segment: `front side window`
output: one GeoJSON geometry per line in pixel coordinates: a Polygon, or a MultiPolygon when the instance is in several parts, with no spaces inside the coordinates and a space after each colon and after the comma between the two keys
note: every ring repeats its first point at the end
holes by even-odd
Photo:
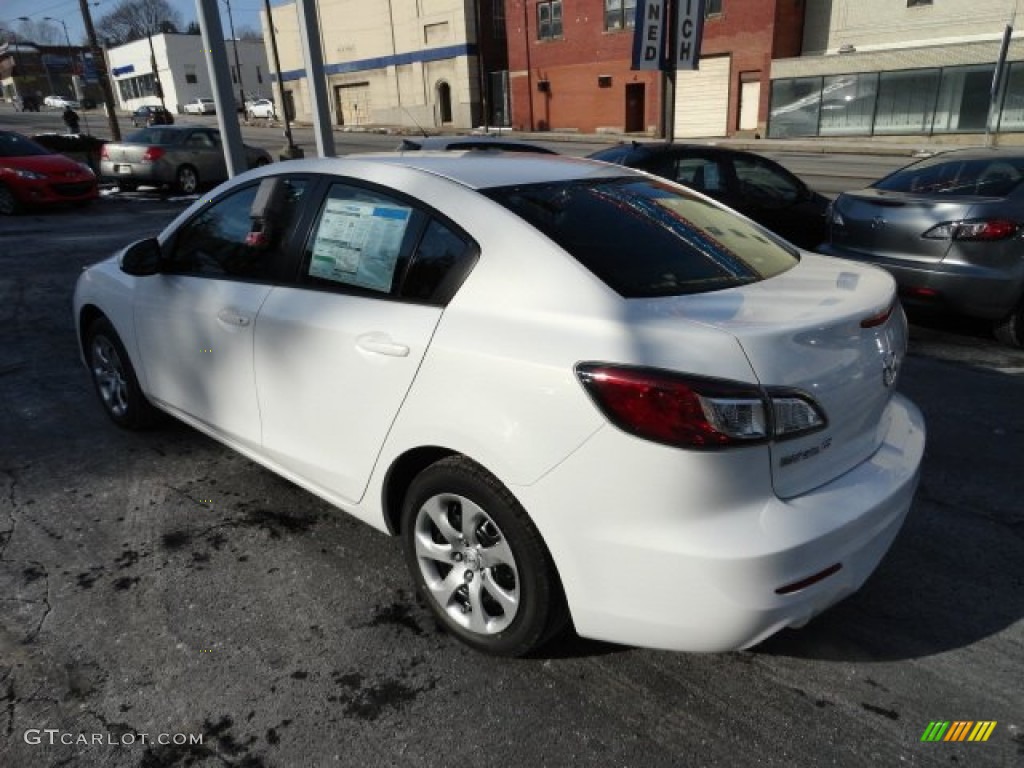
{"type": "Polygon", "coordinates": [[[605,0],[605,30],[611,31],[628,28],[633,28],[635,24],[636,0],[605,0]]]}
{"type": "Polygon", "coordinates": [[[541,231],[625,299],[692,294],[718,290],[763,280],[792,268],[799,258],[762,229],[723,208],[655,180],[628,178],[566,181],[491,189],[485,193],[541,231]]]}
{"type": "Polygon", "coordinates": [[[260,186],[254,184],[234,192],[214,202],[180,229],[161,269],[166,273],[272,282],[284,278],[286,257],[283,247],[295,219],[307,183],[302,179],[283,180],[285,191],[281,207],[269,221],[263,221],[253,207],[260,186]]]}
{"type": "Polygon", "coordinates": [[[562,38],[562,0],[546,0],[537,4],[538,39],[542,40],[562,38]]]}

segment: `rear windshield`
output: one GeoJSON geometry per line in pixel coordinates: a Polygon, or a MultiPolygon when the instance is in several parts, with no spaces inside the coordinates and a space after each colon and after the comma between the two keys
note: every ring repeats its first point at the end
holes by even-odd
{"type": "Polygon", "coordinates": [[[651,179],[624,178],[620,179],[580,180],[489,189],[485,193],[547,235],[620,295],[627,298],[671,296],[712,291],[760,281],[790,269],[798,262],[796,254],[762,229],[713,204],[651,179]]]}
{"type": "Polygon", "coordinates": [[[154,127],[140,130],[128,136],[124,141],[131,143],[166,146],[176,143],[182,134],[178,131],[154,127]]]}
{"type": "Polygon", "coordinates": [[[1024,157],[996,157],[968,159],[964,158],[952,159],[940,156],[922,161],[894,173],[873,185],[876,189],[898,192],[958,196],[966,195],[1005,196],[1013,191],[1024,177],[1024,157]]]}

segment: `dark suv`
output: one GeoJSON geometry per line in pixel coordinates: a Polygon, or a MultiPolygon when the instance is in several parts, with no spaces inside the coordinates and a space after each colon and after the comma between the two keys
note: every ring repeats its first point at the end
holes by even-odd
{"type": "Polygon", "coordinates": [[[171,112],[163,107],[151,105],[147,105],[138,108],[133,113],[131,117],[132,123],[134,127],[140,127],[156,125],[170,125],[174,124],[174,118],[171,112]]]}

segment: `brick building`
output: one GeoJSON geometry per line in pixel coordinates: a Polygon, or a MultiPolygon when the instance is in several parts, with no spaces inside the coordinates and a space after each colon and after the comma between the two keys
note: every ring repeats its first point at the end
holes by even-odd
{"type": "MultiPolygon", "coordinates": [[[[662,123],[662,86],[660,73],[631,71],[635,0],[506,0],[512,123],[518,129],[635,132],[656,135],[662,123]]],[[[678,73],[674,125],[677,138],[733,135],[742,130],[763,133],[768,113],[771,63],[774,58],[797,56],[801,51],[805,0],[707,0],[700,71],[678,73]]]]}

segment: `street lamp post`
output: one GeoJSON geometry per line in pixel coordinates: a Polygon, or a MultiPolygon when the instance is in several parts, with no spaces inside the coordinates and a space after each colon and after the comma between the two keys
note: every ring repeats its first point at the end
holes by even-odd
{"type": "Polygon", "coordinates": [[[239,92],[239,106],[244,112],[245,108],[245,96],[241,69],[237,44],[237,39],[234,28],[230,0],[222,0],[227,8],[229,20],[229,26],[232,40],[235,64],[235,68],[237,76],[239,92]]]}
{"type": "MultiPolygon", "coordinates": [[[[55,22],[60,23],[64,30],[68,53],[68,58],[72,72],[71,78],[72,84],[72,91],[76,99],[81,101],[83,97],[82,90],[76,78],[84,74],[84,68],[81,61],[76,65],[69,34],[66,24],[62,19],[51,17],[42,17],[46,21],[55,22]],[[81,68],[81,73],[78,72],[81,68]]],[[[87,134],[90,131],[87,116],[85,120],[87,134]]]]}

